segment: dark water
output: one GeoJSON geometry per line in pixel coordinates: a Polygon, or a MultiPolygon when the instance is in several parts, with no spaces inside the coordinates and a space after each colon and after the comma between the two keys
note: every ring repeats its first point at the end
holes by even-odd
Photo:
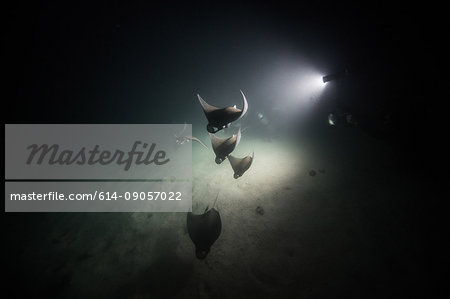
{"type": "MultiPolygon", "coordinates": [[[[249,104],[248,115],[238,123],[244,131],[235,155],[242,157],[254,152],[255,160],[248,172],[235,181],[228,161],[216,166],[213,153],[193,143],[193,211],[199,213],[212,204],[219,191],[218,209],[222,218],[222,233],[205,260],[197,260],[187,232],[186,213],[3,213],[4,293],[11,297],[92,298],[396,298],[408,295],[431,299],[441,285],[439,273],[449,261],[441,245],[445,239],[441,204],[446,198],[437,195],[446,185],[439,173],[446,134],[436,136],[441,123],[435,86],[424,91],[419,88],[436,79],[429,76],[440,65],[426,52],[432,45],[428,32],[410,6],[362,9],[337,3],[329,5],[321,1],[317,6],[290,7],[280,4],[205,6],[188,3],[180,6],[149,3],[129,4],[46,4],[19,5],[10,11],[6,37],[8,90],[12,96],[4,107],[5,123],[192,123],[194,135],[210,147],[205,117],[197,99],[198,93],[208,102],[219,107],[243,104],[239,90],[246,94],[249,104]],[[349,77],[318,88],[311,78],[348,69],[349,77]],[[356,118],[357,124],[344,121],[341,126],[327,126],[328,113],[356,118]]],[[[234,124],[218,136],[223,137],[237,133],[238,127],[234,124]]]]}

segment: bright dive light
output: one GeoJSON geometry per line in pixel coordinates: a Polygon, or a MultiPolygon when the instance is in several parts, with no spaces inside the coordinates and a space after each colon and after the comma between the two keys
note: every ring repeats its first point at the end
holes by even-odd
{"type": "Polygon", "coordinates": [[[324,87],[326,84],[327,83],[323,81],[323,77],[319,77],[318,80],[318,85],[321,85],[319,86],[324,87]]]}
{"type": "Polygon", "coordinates": [[[327,75],[322,77],[322,80],[324,84],[330,81],[341,79],[345,77],[348,73],[348,71],[346,70],[344,71],[335,73],[327,75]]]}

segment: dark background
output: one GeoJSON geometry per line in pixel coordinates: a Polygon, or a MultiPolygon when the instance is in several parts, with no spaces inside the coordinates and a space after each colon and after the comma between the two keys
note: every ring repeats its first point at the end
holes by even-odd
{"type": "Polygon", "coordinates": [[[300,2],[295,5],[281,2],[271,3],[230,3],[224,4],[171,2],[162,4],[140,1],[130,3],[117,1],[99,2],[85,4],[81,2],[61,3],[47,1],[39,4],[22,2],[8,11],[8,22],[4,45],[9,109],[4,110],[7,123],[156,123],[183,122],[183,120],[169,119],[166,112],[173,106],[188,113],[197,108],[193,103],[196,93],[235,95],[228,91],[242,87],[256,97],[264,98],[262,74],[270,73],[273,61],[297,53],[325,74],[346,70],[352,75],[334,93],[333,97],[338,107],[357,116],[362,126],[377,137],[390,139],[399,145],[404,154],[411,152],[402,150],[410,145],[419,152],[438,147],[429,133],[439,126],[439,82],[437,54],[440,48],[435,38],[441,30],[439,8],[409,3],[384,5],[379,3],[355,4],[321,2],[314,4],[300,2]],[[389,116],[389,131],[383,125],[385,115],[389,116]]]}
{"type": "MultiPolygon", "coordinates": [[[[18,3],[7,10],[7,24],[3,39],[5,86],[2,109],[6,123],[181,123],[183,119],[171,118],[167,111],[175,107],[177,112],[197,111],[196,92],[213,94],[234,91],[245,86],[250,94],[258,95],[259,75],[270,70],[270,62],[282,56],[297,53],[326,73],[348,70],[348,77],[337,83],[322,110],[318,107],[319,115],[332,105],[357,117],[362,130],[392,146],[398,157],[396,167],[414,182],[425,181],[429,187],[422,196],[424,202],[412,204],[408,219],[421,237],[417,246],[423,247],[423,276],[410,283],[423,283],[423,295],[431,295],[439,283],[439,270],[447,261],[439,244],[442,237],[438,213],[442,200],[439,170],[444,151],[442,144],[448,136],[438,133],[443,127],[441,87],[438,72],[441,68],[437,56],[441,46],[435,37],[440,36],[439,7],[427,7],[425,3],[405,3],[400,5],[327,3],[322,1],[316,4],[298,2],[294,5],[282,2],[268,3],[188,3],[166,2],[162,4],[140,1],[132,2],[108,1],[91,3],[38,1],[18,3]]],[[[32,217],[6,214],[4,228],[12,228],[17,221],[34,221],[32,217]]],[[[8,264],[7,273],[25,274],[27,270],[8,264]]],[[[6,233],[6,245],[18,238],[11,233],[6,233]]],[[[14,261],[14,251],[7,251],[11,256],[14,261]]]]}

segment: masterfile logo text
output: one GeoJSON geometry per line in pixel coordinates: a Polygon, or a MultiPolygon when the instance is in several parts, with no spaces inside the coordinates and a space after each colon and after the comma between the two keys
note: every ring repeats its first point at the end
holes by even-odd
{"type": "Polygon", "coordinates": [[[6,124],[5,129],[5,211],[118,211],[167,212],[191,210],[192,176],[192,149],[190,143],[181,145],[176,142],[175,137],[182,131],[190,135],[191,125],[162,125],[158,124],[132,125],[46,124],[6,124]]]}

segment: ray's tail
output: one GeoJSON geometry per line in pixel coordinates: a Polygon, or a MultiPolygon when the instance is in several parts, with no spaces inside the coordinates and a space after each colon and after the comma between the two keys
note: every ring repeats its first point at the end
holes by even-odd
{"type": "Polygon", "coordinates": [[[199,139],[195,137],[192,137],[192,140],[199,142],[201,145],[207,149],[209,148],[199,139]]]}

